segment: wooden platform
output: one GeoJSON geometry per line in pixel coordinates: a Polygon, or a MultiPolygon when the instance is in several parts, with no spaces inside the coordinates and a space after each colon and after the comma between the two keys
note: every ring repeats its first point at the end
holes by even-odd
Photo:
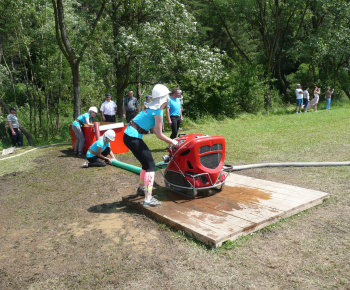
{"type": "Polygon", "coordinates": [[[154,208],[145,208],[141,205],[143,198],[132,195],[123,197],[123,201],[131,206],[144,212],[148,215],[158,219],[177,229],[184,231],[189,235],[212,247],[217,247],[227,240],[234,240],[243,235],[249,234],[276,222],[280,219],[290,216],[321,203],[325,199],[329,197],[328,193],[293,186],[234,174],[230,174],[226,181],[226,185],[223,191],[204,197],[200,196],[194,199],[190,199],[164,188],[158,188],[153,191],[163,203],[162,207],[154,208]]]}

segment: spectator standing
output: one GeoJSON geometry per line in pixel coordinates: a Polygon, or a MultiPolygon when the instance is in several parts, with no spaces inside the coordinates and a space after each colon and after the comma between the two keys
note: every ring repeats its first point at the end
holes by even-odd
{"type": "Polygon", "coordinates": [[[116,116],[117,106],[115,102],[111,100],[111,94],[107,93],[105,95],[106,101],[102,104],[100,109],[103,121],[108,122],[116,122],[116,116]]]}
{"type": "Polygon", "coordinates": [[[181,108],[181,112],[183,112],[183,99],[182,90],[180,90],[180,94],[179,98],[181,106],[180,110],[181,108]]]}
{"type": "Polygon", "coordinates": [[[313,108],[315,113],[316,111],[317,113],[317,107],[319,100],[319,96],[321,92],[321,89],[316,86],[314,86],[314,90],[313,95],[314,93],[314,97],[309,103],[307,109],[313,108]]]}
{"type": "Polygon", "coordinates": [[[296,114],[301,113],[301,108],[303,100],[304,93],[302,89],[301,90],[301,85],[299,84],[298,83],[297,88],[295,91],[296,95],[296,102],[297,100],[296,109],[296,114]]]}
{"type": "Polygon", "coordinates": [[[123,115],[124,118],[126,118],[128,124],[140,111],[140,108],[138,104],[137,99],[134,97],[133,96],[134,92],[131,90],[129,90],[128,95],[124,100],[123,115]]]}
{"type": "Polygon", "coordinates": [[[12,144],[12,146],[16,146],[23,147],[23,138],[21,132],[20,127],[16,113],[17,109],[13,107],[10,108],[10,113],[7,117],[7,120],[9,127],[8,131],[9,133],[12,144]]]}
{"type": "Polygon", "coordinates": [[[172,91],[171,97],[170,97],[168,105],[166,108],[166,113],[169,125],[171,126],[172,132],[170,138],[173,139],[177,137],[178,129],[179,131],[180,123],[184,121],[183,120],[181,109],[181,103],[179,99],[181,92],[179,89],[175,88],[172,91]]]}
{"type": "Polygon", "coordinates": [[[143,109],[146,109],[148,104],[151,102],[152,98],[152,96],[150,95],[146,95],[146,100],[143,105],[143,109]]]}
{"type": "Polygon", "coordinates": [[[81,115],[77,118],[76,118],[72,124],[72,129],[74,132],[76,138],[75,149],[74,147],[75,155],[79,155],[79,158],[83,156],[82,150],[83,152],[83,148],[85,141],[85,137],[82,128],[85,124],[88,126],[92,127],[93,125],[92,120],[96,115],[98,111],[96,107],[94,106],[89,108],[88,112],[81,115]]]}
{"type": "Polygon", "coordinates": [[[326,96],[327,105],[326,106],[326,110],[329,110],[330,108],[331,100],[333,92],[334,94],[334,89],[331,91],[330,92],[330,87],[327,87],[326,96]]]}
{"type": "Polygon", "coordinates": [[[304,109],[304,113],[307,113],[307,109],[309,101],[309,93],[308,91],[309,87],[307,86],[305,86],[304,89],[303,101],[304,109]]]}

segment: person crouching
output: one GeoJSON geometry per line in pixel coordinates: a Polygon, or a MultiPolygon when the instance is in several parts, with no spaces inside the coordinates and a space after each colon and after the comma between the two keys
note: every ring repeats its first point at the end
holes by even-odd
{"type": "Polygon", "coordinates": [[[112,161],[112,160],[116,159],[112,151],[110,146],[110,142],[115,140],[115,132],[112,130],[107,130],[100,139],[93,143],[88,150],[86,155],[88,162],[85,162],[83,166],[84,168],[89,167],[102,167],[106,166],[106,162],[111,165],[112,161]],[[109,154],[111,158],[106,157],[108,156],[109,154]]]}

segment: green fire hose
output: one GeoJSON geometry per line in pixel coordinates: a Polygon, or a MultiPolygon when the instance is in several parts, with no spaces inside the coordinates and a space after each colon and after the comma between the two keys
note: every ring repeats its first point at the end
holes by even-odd
{"type": "MultiPolygon", "coordinates": [[[[118,167],[135,173],[140,174],[141,170],[141,168],[136,166],[131,165],[117,160],[112,160],[112,165],[118,167]]],[[[163,162],[165,161],[162,161],[156,164],[156,172],[158,169],[158,167],[166,168],[164,167],[168,166],[163,162]]]]}

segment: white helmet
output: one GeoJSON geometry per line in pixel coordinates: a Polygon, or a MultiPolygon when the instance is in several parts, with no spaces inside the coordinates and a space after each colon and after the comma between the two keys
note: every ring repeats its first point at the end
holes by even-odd
{"type": "Polygon", "coordinates": [[[93,106],[89,108],[88,112],[90,115],[90,112],[95,112],[97,114],[98,113],[98,109],[94,106],[93,106]]]}
{"type": "Polygon", "coordinates": [[[115,133],[113,130],[107,130],[103,135],[104,139],[107,138],[112,141],[116,140],[115,139],[116,134],[115,133]]]}
{"type": "Polygon", "coordinates": [[[153,89],[152,92],[152,98],[153,100],[157,98],[163,97],[169,94],[171,94],[170,93],[169,89],[165,86],[161,84],[156,84],[153,89]]]}

